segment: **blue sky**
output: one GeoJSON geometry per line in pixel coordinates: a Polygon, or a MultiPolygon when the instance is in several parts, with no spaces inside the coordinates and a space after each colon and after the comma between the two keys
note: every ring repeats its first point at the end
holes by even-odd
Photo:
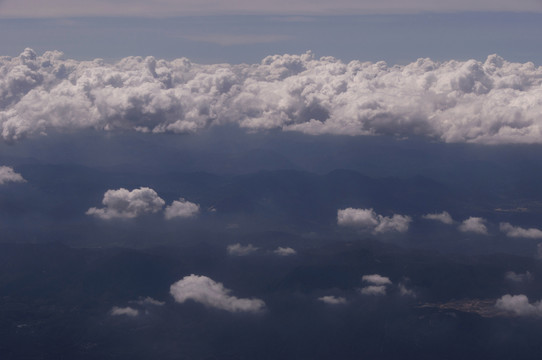
{"type": "Polygon", "coordinates": [[[0,2],[0,47],[3,55],[16,56],[27,46],[41,53],[47,50],[61,50],[68,58],[83,59],[103,58],[107,60],[114,60],[131,55],[152,56],[169,59],[184,57],[203,63],[256,63],[269,54],[299,54],[311,49],[317,56],[333,56],[343,60],[386,61],[390,64],[405,64],[424,56],[437,60],[484,59],[495,52],[509,61],[542,63],[542,52],[538,45],[542,27],[542,2],[528,1],[514,3],[513,9],[504,3],[477,1],[450,5],[440,1],[379,2],[379,8],[369,2],[337,2],[332,10],[323,2],[315,2],[311,6],[303,1],[289,2],[292,6],[267,6],[257,1],[248,6],[242,2],[199,3],[160,1],[156,2],[132,1],[128,8],[125,1],[103,2],[96,0],[85,2],[85,7],[73,5],[78,3],[55,0],[45,7],[30,0],[0,2]]]}

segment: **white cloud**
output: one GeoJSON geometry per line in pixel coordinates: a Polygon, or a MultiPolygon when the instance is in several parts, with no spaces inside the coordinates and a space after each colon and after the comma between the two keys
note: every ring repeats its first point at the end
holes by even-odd
{"type": "Polygon", "coordinates": [[[542,238],[542,231],[535,228],[531,228],[527,229],[519,227],[513,226],[509,223],[505,222],[501,222],[499,227],[501,232],[503,232],[509,237],[538,239],[542,238]]]}
{"type": "Polygon", "coordinates": [[[6,166],[0,166],[0,185],[11,182],[24,182],[26,181],[22,176],[21,174],[17,173],[13,170],[13,168],[6,166]]]}
{"type": "Polygon", "coordinates": [[[186,200],[182,197],[181,199],[173,201],[171,205],[167,206],[164,213],[166,219],[181,218],[188,218],[195,217],[199,213],[200,209],[199,205],[186,200]]]}
{"type": "Polygon", "coordinates": [[[338,297],[330,295],[326,296],[323,296],[318,298],[318,300],[323,302],[327,304],[335,305],[342,304],[346,304],[347,300],[343,297],[338,297]]]}
{"type": "Polygon", "coordinates": [[[375,213],[373,209],[365,209],[348,208],[344,209],[339,209],[337,215],[337,221],[338,225],[356,227],[366,231],[370,231],[374,233],[399,232],[404,232],[408,231],[409,225],[412,220],[410,216],[399,215],[395,214],[391,217],[386,217],[375,213]]]}
{"type": "Polygon", "coordinates": [[[448,212],[444,211],[441,213],[432,213],[423,215],[422,218],[426,219],[431,220],[439,221],[445,224],[453,224],[453,220],[451,216],[448,212]]]}
{"type": "Polygon", "coordinates": [[[125,315],[131,317],[135,317],[139,315],[139,311],[136,309],[129,307],[119,307],[115,306],[111,309],[110,314],[113,316],[118,316],[125,315]]]}
{"type": "Polygon", "coordinates": [[[192,275],[187,276],[170,286],[170,293],[178,303],[183,303],[188,300],[192,300],[209,307],[213,307],[231,312],[257,312],[262,311],[265,307],[264,301],[257,299],[238,298],[234,296],[230,295],[231,291],[225,288],[222,283],[218,283],[205,276],[192,275]]]}
{"type": "Polygon", "coordinates": [[[360,292],[364,295],[373,295],[375,296],[386,295],[386,286],[380,285],[382,286],[370,285],[372,286],[367,286],[360,289],[360,292]]]}
{"type": "Polygon", "coordinates": [[[140,305],[146,305],[161,306],[165,305],[165,302],[154,299],[150,297],[147,297],[143,298],[138,299],[140,300],[130,301],[133,303],[140,305]]]}
{"type": "Polygon", "coordinates": [[[485,219],[478,217],[469,217],[469,218],[463,221],[459,227],[459,230],[463,232],[474,232],[474,233],[487,235],[488,233],[487,227],[485,225],[485,219]]]}
{"type": "Polygon", "coordinates": [[[513,2],[501,0],[458,0],[453,2],[441,0],[428,1],[424,0],[411,0],[407,2],[399,0],[361,1],[357,0],[338,0],[333,2],[333,6],[326,2],[306,0],[297,0],[293,2],[286,0],[277,0],[272,2],[261,0],[224,0],[220,1],[200,0],[196,2],[188,0],[163,0],[150,2],[145,0],[131,0],[129,7],[122,1],[88,0],[83,3],[67,0],[50,0],[46,3],[38,0],[3,0],[2,5],[2,13],[0,17],[6,18],[49,18],[101,16],[131,17],[157,17],[245,14],[284,15],[311,15],[394,14],[428,12],[453,12],[482,11],[499,12],[509,11],[516,12],[542,12],[537,1],[517,0],[513,2]]]}
{"type": "Polygon", "coordinates": [[[259,64],[226,64],[200,65],[183,58],[170,61],[130,56],[110,65],[101,60],[87,61],[63,60],[58,52],[47,52],[40,56],[28,48],[18,57],[0,57],[0,137],[8,141],[55,131],[73,131],[91,128],[104,131],[127,130],[155,133],[195,133],[206,127],[233,123],[252,131],[271,129],[317,134],[423,136],[445,142],[470,142],[486,144],[515,143],[542,143],[542,99],[542,68],[529,63],[511,63],[493,54],[484,62],[472,60],[436,62],[425,58],[403,66],[389,66],[383,62],[376,63],[353,61],[346,64],[331,57],[316,58],[310,53],[299,55],[276,55],[267,57],[259,64]]]}
{"type": "Polygon", "coordinates": [[[272,252],[275,254],[281,256],[289,256],[297,254],[296,250],[292,248],[288,247],[278,247],[277,249],[272,252]]]}
{"type": "Polygon", "coordinates": [[[123,188],[116,190],[108,190],[104,195],[102,202],[105,207],[99,208],[92,207],[85,214],[92,215],[102,219],[125,218],[125,219],[132,218],[145,214],[158,212],[162,209],[165,203],[154,190],[147,187],[143,187],[130,191],[123,188]]]}
{"type": "Polygon", "coordinates": [[[373,274],[371,275],[363,275],[362,277],[362,281],[365,282],[376,285],[390,285],[392,284],[391,280],[387,277],[377,274],[373,274]]]}
{"type": "Polygon", "coordinates": [[[510,271],[505,273],[505,279],[518,283],[530,281],[533,279],[533,275],[528,271],[522,274],[523,273],[516,273],[512,271],[510,271]]]}
{"type": "Polygon", "coordinates": [[[501,310],[507,311],[519,316],[542,316],[542,302],[540,301],[534,303],[530,303],[528,297],[522,294],[520,295],[513,295],[507,294],[498,299],[496,303],[496,307],[501,310]]]}
{"type": "Polygon", "coordinates": [[[235,243],[237,244],[232,244],[227,246],[227,251],[229,255],[240,256],[245,256],[257,251],[259,248],[255,247],[251,244],[244,246],[239,243],[235,243]]]}

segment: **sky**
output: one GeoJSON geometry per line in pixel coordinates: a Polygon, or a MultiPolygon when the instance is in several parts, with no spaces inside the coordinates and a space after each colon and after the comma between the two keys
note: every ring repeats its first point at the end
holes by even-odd
{"type": "Polygon", "coordinates": [[[542,167],[542,1],[341,0],[336,2],[300,0],[259,1],[0,0],[0,309],[0,331],[9,340],[0,345],[0,358],[100,358],[114,354],[131,359],[285,358],[294,359],[409,358],[511,358],[509,353],[521,347],[518,359],[541,353],[537,336],[542,329],[542,226],[542,167]]]}

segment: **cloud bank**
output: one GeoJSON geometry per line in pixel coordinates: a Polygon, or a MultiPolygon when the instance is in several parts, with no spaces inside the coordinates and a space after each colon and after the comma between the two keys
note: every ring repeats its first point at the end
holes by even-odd
{"type": "Polygon", "coordinates": [[[343,226],[357,227],[363,230],[373,232],[374,234],[392,232],[398,232],[403,233],[408,231],[409,225],[412,220],[409,216],[395,214],[391,217],[386,217],[375,213],[373,209],[365,209],[347,208],[338,210],[337,217],[337,221],[338,225],[343,226]]]}
{"type": "Polygon", "coordinates": [[[195,133],[204,128],[226,124],[235,124],[250,131],[275,129],[313,134],[421,136],[445,142],[469,142],[487,144],[516,143],[542,143],[542,68],[529,63],[510,63],[494,54],[483,62],[474,60],[437,62],[424,58],[404,66],[389,66],[383,62],[376,63],[353,61],[346,64],[332,57],[315,58],[311,53],[299,55],[276,55],[267,57],[258,64],[231,65],[227,64],[204,65],[192,63],[185,58],[169,61],[130,56],[110,65],[101,60],[87,61],[63,60],[60,52],[50,51],[39,56],[32,49],[26,49],[19,57],[0,57],[0,136],[5,142],[55,131],[78,131],[91,128],[105,131],[124,130],[157,133],[195,133]]]}
{"type": "Polygon", "coordinates": [[[155,213],[161,210],[166,203],[154,190],[147,187],[142,187],[130,191],[124,188],[116,190],[108,190],[104,195],[102,202],[104,206],[103,208],[92,207],[85,213],[106,220],[117,218],[123,218],[125,219],[134,218],[144,214],[155,213]]]}
{"type": "Polygon", "coordinates": [[[16,173],[13,169],[13,168],[6,166],[0,166],[0,185],[2,185],[11,182],[23,182],[27,181],[21,176],[23,175],[16,173]]]}
{"type": "Polygon", "coordinates": [[[206,306],[224,310],[231,312],[261,312],[265,307],[265,302],[259,299],[252,299],[240,298],[230,295],[231,290],[224,288],[223,283],[218,283],[207,277],[191,274],[171,285],[170,292],[176,302],[183,303],[188,300],[193,300],[206,306]]]}

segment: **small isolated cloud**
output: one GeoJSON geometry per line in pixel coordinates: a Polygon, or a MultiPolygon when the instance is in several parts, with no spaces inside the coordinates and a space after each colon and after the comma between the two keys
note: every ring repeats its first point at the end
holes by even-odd
{"type": "Polygon", "coordinates": [[[390,285],[392,284],[391,280],[387,277],[377,274],[373,274],[371,275],[363,275],[362,277],[362,281],[365,282],[376,285],[390,285]]]}
{"type": "Polygon", "coordinates": [[[522,294],[520,295],[513,295],[507,294],[498,299],[495,306],[499,309],[512,313],[519,316],[542,316],[542,303],[541,301],[530,303],[528,297],[522,294]]]}
{"type": "Polygon", "coordinates": [[[244,246],[239,243],[235,243],[237,244],[228,245],[227,247],[227,251],[229,255],[240,256],[245,256],[257,251],[259,248],[255,247],[251,244],[244,246]]]}
{"type": "Polygon", "coordinates": [[[383,286],[370,285],[372,286],[368,286],[361,288],[360,292],[364,295],[376,295],[374,296],[386,295],[386,286],[382,285],[383,286]]]}
{"type": "Polygon", "coordinates": [[[131,317],[135,317],[139,315],[139,311],[138,310],[131,307],[119,307],[115,306],[111,309],[110,314],[113,316],[118,316],[125,315],[131,317]]]}
{"type": "Polygon", "coordinates": [[[474,233],[487,235],[488,233],[487,227],[485,225],[486,220],[482,218],[478,217],[469,217],[469,218],[463,221],[459,227],[459,230],[463,232],[472,232],[474,233]]]}
{"type": "Polygon", "coordinates": [[[338,297],[330,295],[327,296],[323,296],[318,298],[318,300],[324,302],[324,303],[333,305],[346,304],[347,300],[343,297],[338,297]]]}
{"type": "Polygon", "coordinates": [[[527,229],[519,227],[514,226],[506,222],[502,222],[499,226],[500,231],[504,233],[509,237],[520,238],[525,238],[538,239],[542,238],[542,231],[538,229],[534,228],[529,228],[527,229]]]}
{"type": "Polygon", "coordinates": [[[410,289],[409,289],[402,283],[401,282],[398,286],[399,292],[401,296],[405,296],[416,297],[416,295],[414,291],[410,289]]]}
{"type": "Polygon", "coordinates": [[[402,233],[407,231],[412,220],[410,216],[399,215],[395,214],[391,217],[386,217],[375,213],[372,208],[367,209],[347,208],[345,209],[339,209],[337,215],[337,223],[341,226],[346,226],[355,227],[366,231],[370,231],[375,234],[379,233],[396,232],[402,233]]]}
{"type": "Polygon", "coordinates": [[[297,254],[296,250],[292,248],[288,247],[278,247],[277,249],[272,252],[275,254],[281,256],[289,256],[297,254]]]}
{"type": "Polygon", "coordinates": [[[21,174],[17,173],[13,170],[13,168],[6,166],[0,166],[0,185],[11,182],[24,182],[26,181],[22,176],[21,174]]]}
{"type": "Polygon", "coordinates": [[[260,312],[265,308],[265,304],[262,300],[254,298],[250,299],[246,298],[240,298],[230,295],[231,290],[225,288],[222,283],[218,283],[208,277],[191,274],[171,285],[170,292],[176,302],[183,303],[188,300],[192,300],[206,306],[224,310],[231,312],[260,312]]]}
{"type": "Polygon", "coordinates": [[[146,305],[161,306],[165,305],[165,302],[154,299],[150,297],[144,297],[146,298],[142,298],[130,302],[140,305],[146,305]]]}
{"type": "Polygon", "coordinates": [[[533,279],[533,275],[528,271],[522,274],[523,273],[516,273],[512,271],[510,271],[505,273],[505,279],[514,282],[518,283],[531,281],[533,279]]]}
{"type": "Polygon", "coordinates": [[[125,219],[134,218],[147,213],[155,213],[161,210],[166,203],[154,190],[147,187],[141,187],[130,191],[124,188],[116,190],[108,190],[104,195],[102,202],[104,206],[103,208],[92,207],[85,213],[103,219],[123,218],[125,219]]]}
{"type": "Polygon", "coordinates": [[[199,214],[200,209],[199,205],[186,200],[183,197],[178,200],[173,201],[171,205],[167,206],[164,213],[165,218],[169,220],[175,218],[189,218],[194,217],[199,214]]]}
{"type": "Polygon", "coordinates": [[[453,224],[453,219],[450,214],[446,211],[441,212],[443,213],[432,213],[423,215],[422,218],[426,219],[431,220],[439,221],[445,224],[453,224]]]}

